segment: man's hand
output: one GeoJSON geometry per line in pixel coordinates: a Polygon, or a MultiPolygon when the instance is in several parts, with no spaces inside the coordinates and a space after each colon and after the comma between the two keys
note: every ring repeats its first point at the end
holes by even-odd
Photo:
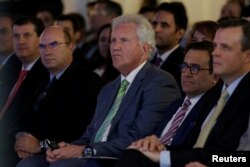
{"type": "Polygon", "coordinates": [[[158,163],[160,162],[160,151],[157,150],[153,151],[144,151],[138,150],[140,151],[148,158],[152,161],[158,163]]]}
{"type": "Polygon", "coordinates": [[[128,148],[131,148],[143,151],[156,151],[154,150],[162,151],[165,147],[160,141],[158,137],[154,135],[150,136],[148,136],[143,139],[141,139],[137,141],[132,143],[128,148]]]}
{"type": "Polygon", "coordinates": [[[16,137],[15,146],[15,148],[14,148],[20,158],[24,158],[31,155],[35,153],[39,153],[41,150],[38,139],[32,135],[28,133],[24,133],[16,137]]]}
{"type": "Polygon", "coordinates": [[[52,162],[54,162],[60,159],[71,158],[81,157],[83,152],[84,146],[81,146],[68,144],[64,142],[59,142],[61,143],[58,143],[59,148],[52,151],[51,149],[48,149],[46,153],[47,155],[47,161],[51,163],[52,162]]]}
{"type": "Polygon", "coordinates": [[[22,158],[26,158],[33,155],[33,154],[30,153],[25,151],[16,151],[18,155],[18,157],[24,159],[22,158]]]}

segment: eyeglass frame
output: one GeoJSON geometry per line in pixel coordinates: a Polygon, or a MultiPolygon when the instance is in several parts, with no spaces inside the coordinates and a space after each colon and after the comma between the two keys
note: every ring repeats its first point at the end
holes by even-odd
{"type": "Polygon", "coordinates": [[[179,65],[180,67],[181,72],[183,72],[185,70],[189,69],[190,73],[194,75],[198,75],[200,71],[207,70],[207,71],[211,71],[211,68],[203,68],[198,64],[194,64],[188,65],[188,64],[184,62],[185,63],[183,63],[179,65]]]}
{"type": "Polygon", "coordinates": [[[41,44],[40,42],[39,47],[39,48],[45,50],[43,49],[51,48],[49,49],[54,49],[58,47],[58,45],[64,44],[68,44],[71,42],[62,42],[55,41],[51,42],[47,44],[41,44]]]}

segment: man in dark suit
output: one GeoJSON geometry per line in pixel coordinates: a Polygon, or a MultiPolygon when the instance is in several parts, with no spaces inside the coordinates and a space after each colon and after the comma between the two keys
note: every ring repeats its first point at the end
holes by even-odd
{"type": "Polygon", "coordinates": [[[43,29],[43,24],[39,19],[32,17],[20,17],[13,23],[12,31],[14,54],[12,54],[1,71],[0,76],[0,115],[1,119],[0,124],[2,142],[4,139],[2,138],[6,137],[6,143],[1,145],[6,146],[8,151],[5,151],[1,157],[2,158],[6,157],[5,160],[9,164],[5,166],[11,166],[10,163],[16,162],[13,159],[9,160],[8,159],[13,157],[6,153],[12,153],[13,147],[13,138],[10,133],[19,117],[19,115],[26,106],[27,103],[24,103],[24,97],[32,96],[37,88],[38,84],[44,80],[47,74],[47,70],[43,67],[39,58],[39,52],[38,47],[39,37],[43,29]],[[27,70],[28,72],[21,85],[18,79],[22,70],[27,70]]]}
{"type": "Polygon", "coordinates": [[[80,137],[82,133],[90,122],[92,118],[96,104],[96,98],[101,86],[101,79],[95,74],[74,64],[72,54],[73,46],[69,32],[61,27],[57,26],[52,26],[45,29],[40,38],[40,43],[39,45],[42,62],[49,72],[48,78],[45,82],[41,83],[40,88],[35,96],[26,100],[32,102],[32,104],[26,112],[22,113],[18,128],[18,132],[16,136],[15,149],[20,158],[25,158],[24,161],[29,161],[33,157],[32,155],[40,153],[45,153],[47,139],[52,140],[57,142],[63,140],[67,142],[70,142],[80,137]]]}
{"type": "MultiPolygon", "coordinates": [[[[214,95],[221,87],[221,82],[217,83],[218,77],[213,74],[212,60],[213,43],[206,41],[201,42],[193,43],[187,47],[187,51],[185,56],[184,61],[181,66],[182,76],[181,75],[182,86],[182,90],[186,93],[186,97],[177,100],[173,102],[167,110],[163,119],[154,135],[145,138],[137,141],[131,144],[130,148],[133,148],[137,150],[142,150],[151,152],[155,146],[160,143],[165,144],[167,149],[181,148],[188,136],[193,130],[197,126],[197,122],[204,113],[208,113],[214,105],[215,101],[210,99],[211,95],[214,95]],[[172,128],[176,122],[175,120],[180,120],[180,114],[182,111],[182,107],[186,101],[190,101],[190,105],[184,115],[184,116],[175,129],[172,128]],[[167,135],[171,134],[168,141],[165,140],[167,135]]],[[[156,165],[144,156],[140,153],[133,150],[127,150],[118,162],[117,166],[129,166],[125,163],[131,161],[140,162],[140,160],[136,160],[136,158],[140,157],[141,161],[145,161],[147,165],[156,165]],[[137,154],[141,154],[139,157],[137,154]]]]}
{"type": "Polygon", "coordinates": [[[181,89],[181,73],[178,67],[183,61],[184,55],[184,51],[179,45],[180,41],[184,35],[187,25],[188,20],[187,18],[185,9],[182,3],[176,2],[169,3],[163,3],[158,6],[156,10],[155,16],[152,22],[153,27],[156,34],[156,41],[157,51],[151,62],[157,66],[173,75],[177,82],[181,89]]]}
{"type": "Polygon", "coordinates": [[[211,162],[211,154],[215,153],[217,154],[224,151],[231,152],[237,149],[241,136],[243,135],[247,128],[249,116],[249,110],[250,106],[249,102],[250,94],[249,84],[250,80],[250,75],[249,71],[250,67],[250,47],[249,43],[250,35],[250,24],[248,21],[240,19],[236,19],[234,20],[226,20],[220,23],[214,39],[215,47],[213,54],[213,61],[214,73],[220,76],[224,83],[223,90],[227,90],[229,95],[224,106],[215,118],[214,126],[210,130],[204,141],[201,140],[205,130],[208,126],[208,122],[212,119],[217,107],[219,106],[219,102],[211,111],[210,114],[206,116],[205,122],[201,120],[197,123],[202,125],[194,129],[185,142],[195,147],[195,149],[179,150],[172,150],[164,155],[158,153],[147,155],[147,157],[155,162],[154,166],[158,166],[161,161],[161,165],[182,166],[191,161],[199,161],[210,166],[216,166],[216,162],[214,163],[211,162]],[[229,34],[235,34],[232,36],[229,34]]]}
{"type": "Polygon", "coordinates": [[[12,25],[14,22],[16,18],[12,15],[7,13],[0,13],[0,71],[2,68],[6,63],[10,57],[13,52],[13,48],[12,35],[11,37],[12,31],[12,25]]]}
{"type": "MultiPolygon", "coordinates": [[[[144,17],[136,15],[125,15],[115,18],[112,24],[111,47],[111,51],[114,67],[120,71],[121,75],[111,82],[104,86],[99,95],[95,115],[87,129],[80,139],[70,144],[63,142],[58,143],[59,149],[51,150],[47,150],[47,161],[34,157],[32,161],[44,166],[85,166],[86,159],[78,157],[87,156],[113,156],[117,157],[130,143],[143,137],[153,132],[160,121],[164,112],[170,103],[177,98],[181,96],[176,82],[171,75],[154,67],[147,61],[151,51],[154,49],[154,32],[150,23],[144,17]]],[[[28,167],[29,164],[23,163],[22,165],[28,167]]]]}

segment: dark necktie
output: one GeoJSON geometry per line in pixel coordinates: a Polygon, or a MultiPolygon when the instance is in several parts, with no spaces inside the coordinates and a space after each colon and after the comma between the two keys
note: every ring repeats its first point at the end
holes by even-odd
{"type": "Polygon", "coordinates": [[[160,66],[162,61],[164,61],[160,58],[162,57],[157,57],[155,64],[158,68],[160,66]]]}
{"type": "Polygon", "coordinates": [[[55,84],[57,80],[55,76],[54,76],[50,82],[49,82],[45,88],[38,96],[32,106],[33,111],[38,111],[38,109],[42,101],[45,97],[50,91],[55,84]]]}
{"type": "Polygon", "coordinates": [[[5,103],[5,104],[2,109],[0,115],[0,119],[2,118],[5,112],[6,112],[17,93],[25,78],[28,72],[28,70],[21,70],[21,71],[17,80],[8,97],[5,103]]]}
{"type": "Polygon", "coordinates": [[[170,144],[172,138],[173,138],[177,131],[180,125],[183,120],[188,109],[189,105],[191,105],[191,103],[189,99],[186,99],[182,107],[179,111],[175,116],[169,129],[167,132],[160,140],[162,144],[170,144]]]}

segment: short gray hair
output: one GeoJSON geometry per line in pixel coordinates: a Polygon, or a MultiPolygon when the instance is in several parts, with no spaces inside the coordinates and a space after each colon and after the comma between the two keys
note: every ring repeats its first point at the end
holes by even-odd
{"type": "Polygon", "coordinates": [[[117,17],[113,19],[112,24],[112,29],[114,29],[117,25],[121,24],[132,23],[136,25],[137,29],[136,28],[136,33],[138,37],[140,42],[143,43],[147,43],[150,47],[150,49],[148,55],[149,57],[151,54],[155,49],[156,42],[155,41],[155,33],[150,22],[144,17],[140,15],[123,15],[118,17],[117,17]]]}

